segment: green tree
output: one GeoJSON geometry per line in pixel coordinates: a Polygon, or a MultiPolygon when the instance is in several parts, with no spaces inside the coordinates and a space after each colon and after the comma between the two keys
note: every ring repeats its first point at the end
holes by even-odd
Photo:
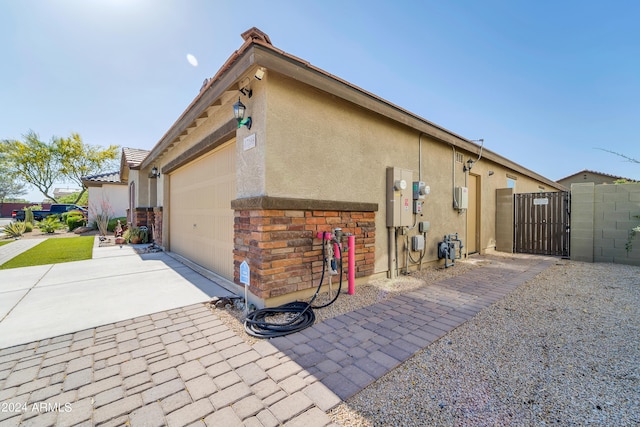
{"type": "Polygon", "coordinates": [[[75,183],[82,189],[77,195],[76,199],[72,202],[77,204],[86,192],[86,188],[83,188],[82,177],[97,174],[115,168],[115,160],[117,159],[119,151],[119,146],[115,145],[111,145],[105,149],[99,146],[94,146],[84,143],[78,133],[72,133],[70,137],[57,139],[56,146],[61,167],[60,171],[63,176],[70,181],[75,183]]]}
{"type": "Polygon", "coordinates": [[[41,141],[35,132],[30,131],[23,137],[23,141],[13,140],[3,140],[1,150],[12,173],[33,186],[46,197],[55,200],[55,198],[50,194],[52,186],[61,178],[59,159],[55,152],[55,141],[54,137],[49,144],[41,141]]]}
{"type": "MultiPolygon", "coordinates": [[[[78,184],[82,188],[82,176],[101,173],[107,168],[112,167],[118,153],[118,146],[113,145],[105,149],[84,143],[79,134],[73,132],[69,138],[52,137],[49,143],[42,142],[36,132],[30,131],[20,140],[5,139],[0,144],[0,152],[5,159],[10,172],[34,187],[46,197],[55,203],[59,202],[52,194],[51,190],[55,182],[71,181],[78,184]]],[[[84,189],[78,193],[75,203],[80,200],[86,190],[84,189]]]]}
{"type": "Polygon", "coordinates": [[[84,191],[82,195],[78,192],[59,197],[58,200],[59,203],[72,204],[76,204],[82,206],[88,206],[88,192],[84,191]]]}
{"type": "Polygon", "coordinates": [[[2,153],[0,151],[0,203],[4,203],[8,199],[23,195],[27,192],[26,185],[25,183],[20,181],[10,170],[5,161],[2,153]]]}

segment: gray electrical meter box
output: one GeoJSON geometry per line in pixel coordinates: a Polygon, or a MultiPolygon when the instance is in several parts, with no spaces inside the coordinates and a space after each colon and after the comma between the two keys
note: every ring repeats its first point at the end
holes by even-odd
{"type": "Polygon", "coordinates": [[[426,185],[424,181],[414,181],[413,184],[413,199],[416,200],[421,200],[425,199],[425,195],[428,193],[426,185]]]}
{"type": "Polygon", "coordinates": [[[413,191],[412,187],[413,177],[413,171],[396,167],[388,167],[386,172],[387,200],[386,206],[387,222],[387,227],[408,227],[413,225],[413,191]]]}

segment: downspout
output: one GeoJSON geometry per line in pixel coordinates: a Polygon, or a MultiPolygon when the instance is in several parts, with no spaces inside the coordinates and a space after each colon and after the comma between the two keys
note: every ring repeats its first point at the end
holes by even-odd
{"type": "Polygon", "coordinates": [[[394,258],[393,253],[395,233],[395,227],[388,227],[388,263],[389,279],[395,279],[394,268],[394,258]]]}
{"type": "MultiPolygon", "coordinates": [[[[468,208],[466,208],[464,214],[465,212],[464,227],[464,237],[465,241],[464,250],[465,250],[464,257],[466,260],[468,257],[468,240],[469,242],[468,235],[468,208]]],[[[468,179],[470,168],[467,168],[464,173],[465,175],[465,186],[468,190],[468,179]]]]}
{"type": "Polygon", "coordinates": [[[422,181],[422,149],[421,138],[423,134],[422,131],[419,135],[419,179],[417,180],[422,181]]]}
{"type": "Polygon", "coordinates": [[[452,162],[452,192],[454,204],[454,208],[458,210],[458,201],[456,200],[455,191],[455,179],[456,159],[456,153],[455,146],[451,145],[453,153],[452,162]]]}

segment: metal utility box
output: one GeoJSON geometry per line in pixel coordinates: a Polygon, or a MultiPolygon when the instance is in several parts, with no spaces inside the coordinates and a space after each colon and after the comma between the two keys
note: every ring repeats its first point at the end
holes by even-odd
{"type": "Polygon", "coordinates": [[[455,197],[454,201],[457,205],[456,204],[455,208],[460,209],[468,209],[468,188],[466,187],[455,187],[455,197]]]}
{"type": "Polygon", "coordinates": [[[424,181],[414,181],[412,185],[413,197],[414,200],[425,200],[425,195],[429,193],[428,192],[427,187],[424,181]]]}
{"type": "Polygon", "coordinates": [[[401,227],[413,225],[413,191],[412,187],[413,177],[413,171],[396,167],[388,167],[386,172],[387,200],[386,206],[387,220],[387,227],[401,227]]]}
{"type": "Polygon", "coordinates": [[[411,239],[412,245],[412,251],[423,251],[425,247],[425,240],[423,235],[414,235],[416,236],[412,236],[412,241],[411,239]]]}

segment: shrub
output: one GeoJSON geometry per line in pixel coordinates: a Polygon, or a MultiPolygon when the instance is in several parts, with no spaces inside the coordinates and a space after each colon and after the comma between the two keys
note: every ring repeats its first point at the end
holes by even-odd
{"type": "Polygon", "coordinates": [[[141,243],[148,243],[148,231],[147,227],[130,227],[125,230],[122,237],[124,238],[127,243],[131,243],[131,241],[137,238],[141,238],[141,243]]]}
{"type": "Polygon", "coordinates": [[[35,222],[32,208],[27,208],[23,211],[25,211],[25,217],[24,222],[28,222],[32,224],[35,222]]]}
{"type": "MultiPolygon", "coordinates": [[[[633,246],[632,242],[635,236],[639,233],[640,233],[640,225],[633,228],[629,231],[628,238],[627,242],[625,244],[625,248],[627,253],[628,253],[632,250],[633,246]]],[[[636,215],[635,218],[640,219],[640,215],[636,215]]]]}
{"type": "Polygon", "coordinates": [[[25,221],[24,223],[25,225],[25,232],[32,232],[34,227],[32,222],[25,221]]]}
{"type": "Polygon", "coordinates": [[[91,215],[94,219],[97,230],[98,229],[101,236],[105,236],[108,232],[108,223],[112,218],[114,213],[108,200],[103,199],[100,205],[99,210],[95,205],[91,205],[90,208],[91,215]]]}
{"type": "Polygon", "coordinates": [[[59,229],[62,225],[58,216],[56,215],[50,215],[42,220],[38,225],[41,231],[51,234],[55,232],[55,230],[59,229]]]}
{"type": "Polygon", "coordinates": [[[107,228],[109,232],[114,232],[117,224],[117,222],[119,219],[124,229],[124,227],[127,222],[127,218],[125,217],[116,217],[118,218],[113,218],[109,220],[107,228]]]}
{"type": "Polygon", "coordinates": [[[85,216],[79,213],[69,213],[71,214],[67,215],[66,223],[69,231],[72,231],[77,228],[86,225],[86,221],[85,216]]]}
{"type": "Polygon", "coordinates": [[[18,238],[22,236],[26,229],[25,222],[13,222],[9,224],[8,224],[3,227],[3,232],[10,237],[14,238],[18,238]]]}

